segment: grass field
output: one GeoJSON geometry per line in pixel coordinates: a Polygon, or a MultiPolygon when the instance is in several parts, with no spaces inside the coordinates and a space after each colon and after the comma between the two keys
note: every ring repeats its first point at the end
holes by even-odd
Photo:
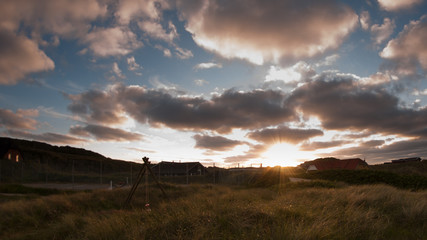
{"type": "Polygon", "coordinates": [[[31,198],[0,196],[0,239],[229,239],[427,239],[427,191],[412,192],[385,185],[372,185],[350,186],[346,184],[319,180],[310,182],[292,183],[264,188],[233,187],[216,185],[165,185],[169,200],[164,199],[159,190],[152,185],[149,190],[150,209],[144,207],[147,197],[143,188],[138,189],[132,203],[132,207],[123,208],[123,203],[128,193],[126,189],[74,193],[66,192],[53,192],[40,194],[31,198]]]}

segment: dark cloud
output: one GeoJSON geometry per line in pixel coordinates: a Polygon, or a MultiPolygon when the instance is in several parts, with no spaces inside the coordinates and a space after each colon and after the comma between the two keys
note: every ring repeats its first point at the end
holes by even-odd
{"type": "Polygon", "coordinates": [[[87,137],[93,135],[97,140],[106,141],[133,141],[142,140],[143,136],[137,133],[128,132],[121,129],[113,128],[97,125],[89,125],[85,126],[72,126],[70,129],[70,133],[76,135],[83,136],[87,137]]]}
{"type": "Polygon", "coordinates": [[[337,140],[335,141],[331,141],[323,142],[317,141],[313,142],[305,143],[300,146],[300,150],[305,151],[313,151],[319,149],[329,148],[341,146],[341,145],[349,143],[349,141],[341,140],[337,140]]]}
{"type": "Polygon", "coordinates": [[[148,90],[143,87],[117,85],[104,92],[94,90],[78,95],[70,95],[69,97],[72,101],[68,108],[72,112],[85,118],[90,121],[95,121],[101,123],[115,123],[124,118],[123,113],[127,114],[141,123],[147,123],[156,127],[166,126],[171,128],[185,130],[211,130],[222,133],[229,132],[234,128],[252,129],[279,124],[283,122],[295,119],[294,112],[283,104],[286,97],[282,92],[269,90],[256,90],[248,92],[238,92],[231,90],[225,92],[208,100],[196,97],[190,97],[174,96],[167,92],[158,90],[148,90]]]}
{"type": "Polygon", "coordinates": [[[383,145],[384,143],[385,145],[385,141],[383,140],[369,140],[371,141],[363,142],[361,145],[361,146],[366,147],[379,147],[383,145]]]}
{"type": "Polygon", "coordinates": [[[27,110],[18,109],[15,114],[13,111],[6,109],[1,109],[0,107],[0,127],[2,127],[8,129],[34,130],[35,130],[38,123],[35,119],[31,118],[38,115],[38,111],[33,109],[27,110]]]}
{"type": "Polygon", "coordinates": [[[249,133],[248,137],[255,140],[269,145],[278,143],[285,142],[296,144],[313,137],[318,136],[323,136],[323,131],[316,129],[293,129],[283,126],[275,128],[269,128],[256,131],[249,133]]]}
{"type": "Polygon", "coordinates": [[[401,158],[414,157],[418,157],[427,158],[427,140],[423,139],[419,139],[417,140],[404,140],[395,142],[390,144],[380,145],[381,140],[376,144],[371,145],[369,142],[362,144],[356,147],[346,148],[338,150],[329,154],[339,158],[360,157],[358,158],[366,159],[369,164],[374,164],[401,158]]]}
{"type": "Polygon", "coordinates": [[[73,102],[67,108],[73,113],[83,117],[90,121],[94,121],[109,124],[120,123],[124,121],[125,119],[120,108],[120,106],[116,99],[117,93],[113,91],[107,92],[96,90],[90,90],[86,92],[78,95],[71,95],[65,94],[65,96],[73,102]]]}
{"type": "Polygon", "coordinates": [[[238,145],[246,144],[245,143],[245,142],[234,140],[229,139],[221,136],[213,136],[203,135],[197,134],[199,135],[195,135],[192,137],[196,140],[196,144],[195,147],[198,148],[206,149],[216,151],[227,151],[231,150],[238,145]]]}
{"type": "Polygon", "coordinates": [[[324,77],[309,83],[295,90],[290,98],[287,99],[287,104],[292,106],[302,112],[307,116],[313,115],[319,118],[324,128],[336,130],[354,130],[361,131],[366,130],[379,133],[415,136],[425,136],[423,130],[427,129],[427,109],[416,110],[402,107],[397,97],[391,94],[384,89],[360,85],[354,80],[350,78],[340,78],[335,76],[330,79],[324,77]]]}
{"type": "Polygon", "coordinates": [[[49,133],[35,134],[23,131],[15,130],[9,130],[4,133],[8,136],[17,138],[21,138],[38,141],[47,142],[57,144],[78,144],[84,142],[86,142],[86,140],[79,138],[74,137],[67,135],[60,134],[54,133],[49,133]]]}

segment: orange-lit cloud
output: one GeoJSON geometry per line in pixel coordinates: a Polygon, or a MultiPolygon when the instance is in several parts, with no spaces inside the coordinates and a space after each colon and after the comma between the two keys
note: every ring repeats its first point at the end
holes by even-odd
{"type": "Polygon", "coordinates": [[[0,107],[0,127],[2,127],[8,129],[16,129],[35,130],[38,123],[37,120],[33,119],[33,118],[38,116],[38,110],[32,109],[25,110],[21,109],[18,109],[15,114],[12,110],[6,109],[1,109],[0,107]]]}
{"type": "Polygon", "coordinates": [[[410,75],[411,74],[416,74],[418,65],[425,71],[427,71],[427,44],[425,44],[425,39],[427,39],[427,14],[419,20],[410,22],[398,36],[398,37],[389,41],[387,45],[380,54],[381,57],[391,61],[396,72],[400,74],[410,75]]]}
{"type": "Polygon", "coordinates": [[[339,47],[343,40],[353,29],[357,25],[358,17],[351,8],[332,0],[324,1],[314,1],[310,0],[298,1],[275,1],[268,4],[261,0],[222,1],[212,0],[206,0],[195,3],[194,1],[180,0],[177,5],[181,13],[181,18],[187,22],[186,28],[193,36],[195,42],[206,49],[217,53],[226,58],[238,58],[245,59],[256,64],[262,64],[266,62],[278,62],[290,60],[296,60],[317,55],[323,53],[327,50],[339,47]]]}
{"type": "Polygon", "coordinates": [[[96,55],[102,57],[122,55],[126,55],[139,48],[143,46],[143,43],[137,39],[137,36],[129,29],[125,27],[114,27],[112,28],[99,28],[94,30],[85,36],[84,41],[85,43],[89,44],[89,49],[96,55]]]}
{"type": "Polygon", "coordinates": [[[117,19],[119,23],[123,25],[128,25],[130,21],[137,19],[147,18],[153,20],[159,20],[162,16],[162,11],[171,7],[167,0],[122,0],[118,2],[117,12],[116,10],[115,15],[117,19]]]}
{"type": "Polygon", "coordinates": [[[395,11],[403,9],[407,9],[413,7],[413,6],[422,2],[422,0],[378,0],[378,2],[381,8],[388,11],[395,11]]]}
{"type": "Polygon", "coordinates": [[[2,31],[0,28],[0,84],[10,85],[14,84],[23,79],[27,74],[49,70],[53,70],[55,65],[53,61],[41,50],[40,50],[35,42],[22,35],[16,35],[12,32],[8,31],[2,31]]]}
{"type": "Polygon", "coordinates": [[[380,44],[389,38],[393,32],[395,27],[395,25],[394,21],[388,18],[385,18],[383,23],[382,25],[376,24],[375,24],[371,26],[371,30],[372,36],[376,44],[380,44]]]}

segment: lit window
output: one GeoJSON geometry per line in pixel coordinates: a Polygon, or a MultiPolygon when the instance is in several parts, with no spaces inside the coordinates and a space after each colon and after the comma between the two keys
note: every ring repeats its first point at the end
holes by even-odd
{"type": "Polygon", "coordinates": [[[11,160],[11,153],[8,154],[8,159],[11,160]]]}
{"type": "Polygon", "coordinates": [[[16,162],[19,162],[19,155],[16,155],[16,162]]]}

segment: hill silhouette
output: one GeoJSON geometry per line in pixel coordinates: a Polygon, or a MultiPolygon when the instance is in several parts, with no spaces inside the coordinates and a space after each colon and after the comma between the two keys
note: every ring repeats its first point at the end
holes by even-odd
{"type": "Polygon", "coordinates": [[[76,148],[68,146],[54,146],[47,143],[2,137],[0,140],[0,155],[1,159],[0,178],[0,182],[14,182],[18,181],[25,182],[47,181],[64,182],[76,181],[77,182],[92,182],[103,183],[104,178],[113,179],[117,181],[125,181],[132,178],[136,174],[136,170],[139,169],[141,164],[108,158],[98,153],[81,148],[76,148]],[[24,160],[18,162],[9,160],[5,155],[10,148],[19,151],[24,160]]]}

